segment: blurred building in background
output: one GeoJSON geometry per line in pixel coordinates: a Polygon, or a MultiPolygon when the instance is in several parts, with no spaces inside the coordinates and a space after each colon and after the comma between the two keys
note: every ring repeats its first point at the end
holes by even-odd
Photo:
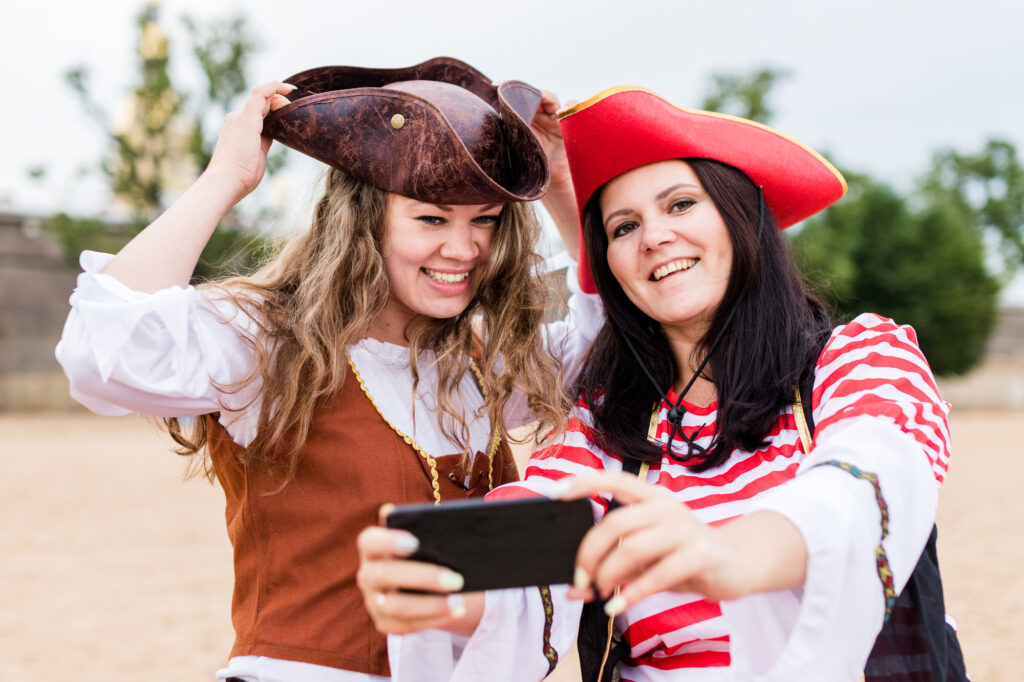
{"type": "MultiPolygon", "coordinates": [[[[42,229],[45,217],[0,212],[0,382],[0,410],[60,409],[75,405],[68,395],[67,382],[54,358],[54,350],[69,308],[68,299],[75,285],[77,269],[71,266],[56,241],[42,229]]],[[[939,381],[944,396],[957,409],[1024,409],[1024,308],[1001,309],[996,330],[989,341],[986,359],[980,367],[967,376],[939,381]]]]}
{"type": "Polygon", "coordinates": [[[54,348],[69,309],[68,299],[75,284],[76,273],[68,264],[59,245],[42,230],[43,217],[0,213],[0,361],[0,410],[10,410],[65,407],[74,404],[68,395],[67,382],[54,357],[54,348]]]}
{"type": "Polygon", "coordinates": [[[995,331],[989,340],[986,357],[979,367],[964,377],[951,378],[938,381],[943,398],[951,403],[955,409],[1024,409],[1024,308],[1004,308],[999,311],[999,317],[995,331]]]}

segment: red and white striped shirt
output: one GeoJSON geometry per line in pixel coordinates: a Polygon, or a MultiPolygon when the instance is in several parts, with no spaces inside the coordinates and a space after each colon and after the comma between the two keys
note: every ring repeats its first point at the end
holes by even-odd
{"type": "MultiPolygon", "coordinates": [[[[858,443],[844,443],[843,426],[865,419],[885,421],[912,437],[904,451],[928,464],[915,469],[919,487],[930,469],[935,486],[945,478],[950,452],[947,405],[941,400],[931,371],[920,349],[913,329],[869,313],[835,330],[817,361],[812,399],[815,428],[815,456],[819,449],[835,452],[856,448],[858,443]],[[828,448],[816,448],[825,439],[828,448]]],[[[662,592],[635,604],[616,620],[631,650],[619,666],[623,680],[728,680],[733,630],[720,605],[695,594],[662,592]]],[[[651,466],[646,481],[667,489],[699,519],[709,524],[722,523],[758,508],[767,496],[790,490],[800,496],[799,486],[782,486],[810,469],[801,466],[807,458],[790,408],[785,409],[767,435],[764,447],[752,452],[736,450],[722,465],[697,474],[667,454],[651,466]]],[[[621,458],[594,445],[591,415],[582,404],[557,442],[547,443],[531,458],[523,481],[496,492],[502,497],[544,493],[552,481],[597,470],[622,471],[621,458]]],[[[700,445],[708,447],[716,430],[716,404],[702,407],[683,402],[686,408],[681,428],[700,445]]],[[[833,477],[835,486],[847,486],[871,505],[871,495],[861,490],[868,485],[852,477],[833,477]]],[[[671,426],[667,418],[668,405],[663,401],[656,429],[657,438],[665,444],[671,426]]],[[[677,435],[672,450],[685,456],[687,444],[677,435]]],[[[896,553],[911,556],[915,562],[921,546],[896,553]]],[[[596,500],[602,514],[608,500],[596,500]]],[[[873,471],[863,460],[853,463],[873,471]]],[[[817,551],[809,539],[809,555],[817,551]]],[[[901,495],[894,484],[892,494],[901,495]]],[[[879,586],[878,605],[883,600],[879,586]]],[[[815,566],[811,556],[809,571],[815,566]]]]}

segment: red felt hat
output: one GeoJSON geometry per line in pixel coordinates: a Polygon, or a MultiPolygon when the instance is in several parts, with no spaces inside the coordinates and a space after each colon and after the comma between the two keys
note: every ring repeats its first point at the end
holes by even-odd
{"type": "MultiPolygon", "coordinates": [[[[762,189],[765,201],[781,228],[787,227],[829,206],[845,194],[847,185],[839,171],[820,155],[805,145],[762,124],[726,114],[681,108],[645,88],[622,86],[605,90],[583,102],[559,113],[560,121],[581,219],[586,204],[598,189],[612,179],[634,168],[655,162],[679,158],[705,158],[728,164],[742,171],[762,189]]],[[[596,292],[584,249],[581,224],[579,281],[583,291],[596,292]]]]}

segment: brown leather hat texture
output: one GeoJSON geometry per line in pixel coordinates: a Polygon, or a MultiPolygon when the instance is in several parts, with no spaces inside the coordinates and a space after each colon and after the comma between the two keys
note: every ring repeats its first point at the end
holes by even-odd
{"type": "Polygon", "coordinates": [[[262,134],[382,189],[426,202],[445,204],[476,204],[534,200],[544,196],[550,176],[544,151],[529,126],[542,98],[539,90],[517,80],[495,84],[471,66],[452,58],[438,57],[407,68],[386,69],[334,66],[310,69],[284,80],[298,87],[287,96],[292,103],[267,114],[262,134]]]}

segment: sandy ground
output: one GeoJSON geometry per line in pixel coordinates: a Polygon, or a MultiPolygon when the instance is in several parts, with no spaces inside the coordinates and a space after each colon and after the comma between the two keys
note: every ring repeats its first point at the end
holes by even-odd
{"type": "MultiPolygon", "coordinates": [[[[141,679],[190,682],[209,681],[224,661],[232,639],[229,620],[231,576],[230,554],[222,519],[223,501],[219,489],[199,480],[182,483],[183,461],[168,451],[168,439],[140,417],[106,418],[74,413],[0,416],[0,681],[9,682],[64,680],[116,682],[141,679]]],[[[942,494],[939,515],[941,561],[949,611],[957,618],[972,677],[979,682],[1019,681],[1024,638],[1024,503],[1019,486],[1024,477],[1024,411],[995,413],[958,413],[953,420],[955,452],[953,468],[942,494]]]]}

